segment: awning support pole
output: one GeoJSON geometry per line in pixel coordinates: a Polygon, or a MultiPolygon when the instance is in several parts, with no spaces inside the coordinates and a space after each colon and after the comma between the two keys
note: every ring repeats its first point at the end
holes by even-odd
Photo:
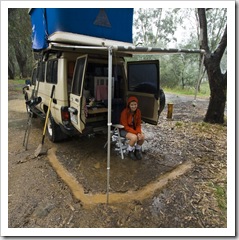
{"type": "Polygon", "coordinates": [[[109,47],[108,50],[108,125],[108,137],[107,156],[107,204],[109,203],[109,199],[110,175],[110,155],[111,137],[111,128],[112,124],[111,120],[111,116],[112,104],[111,106],[112,100],[111,102],[112,94],[111,90],[112,88],[112,47],[109,47]]]}

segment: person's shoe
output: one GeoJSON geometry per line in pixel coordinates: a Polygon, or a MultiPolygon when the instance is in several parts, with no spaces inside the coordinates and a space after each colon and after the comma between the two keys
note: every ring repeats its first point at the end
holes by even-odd
{"type": "Polygon", "coordinates": [[[132,160],[136,160],[136,157],[133,151],[130,151],[129,150],[128,155],[132,160]]]}
{"type": "Polygon", "coordinates": [[[138,160],[141,160],[142,158],[142,154],[141,150],[136,149],[135,151],[135,155],[138,160]]]}

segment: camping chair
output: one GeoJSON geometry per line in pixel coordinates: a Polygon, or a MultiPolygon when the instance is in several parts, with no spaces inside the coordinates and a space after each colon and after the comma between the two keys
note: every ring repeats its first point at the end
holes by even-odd
{"type": "MultiPolygon", "coordinates": [[[[124,153],[126,152],[127,146],[127,139],[124,137],[120,136],[120,129],[123,129],[124,127],[123,125],[119,124],[120,120],[120,114],[123,108],[124,108],[124,103],[123,105],[122,99],[113,99],[112,103],[114,111],[113,110],[112,122],[111,141],[115,146],[115,150],[119,152],[121,156],[121,159],[124,159],[124,153]]],[[[107,146],[108,142],[109,141],[107,141],[104,146],[104,148],[107,146]]]]}
{"type": "MultiPolygon", "coordinates": [[[[127,146],[127,139],[124,137],[120,136],[120,129],[123,129],[124,127],[123,125],[119,124],[112,124],[113,130],[111,132],[111,143],[115,145],[115,150],[119,152],[121,156],[121,159],[124,159],[124,153],[126,152],[127,146]]],[[[104,149],[107,146],[108,142],[109,141],[107,141],[104,146],[104,149]]]]}

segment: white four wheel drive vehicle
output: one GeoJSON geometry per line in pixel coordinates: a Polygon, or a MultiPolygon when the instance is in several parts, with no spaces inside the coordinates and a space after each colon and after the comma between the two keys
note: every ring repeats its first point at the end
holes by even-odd
{"type": "Polygon", "coordinates": [[[76,134],[86,134],[103,130],[109,126],[109,115],[112,123],[119,123],[121,110],[125,107],[128,97],[135,95],[138,99],[143,121],[153,124],[157,124],[159,116],[165,105],[165,99],[163,91],[160,87],[160,66],[158,60],[137,62],[132,60],[135,53],[146,54],[160,53],[159,49],[135,47],[132,43],[133,8],[111,8],[102,9],[92,8],[88,9],[72,8],[31,8],[29,12],[32,25],[32,49],[36,56],[37,63],[33,70],[32,77],[23,88],[27,109],[34,116],[46,117],[50,105],[50,111],[47,129],[50,140],[55,142],[76,134]]]}
{"type": "MultiPolygon", "coordinates": [[[[32,79],[24,89],[24,94],[28,111],[32,111],[34,116],[38,116],[45,117],[48,109],[52,88],[55,84],[47,128],[48,134],[51,141],[56,142],[66,138],[67,135],[84,134],[100,131],[107,127],[108,101],[108,51],[86,49],[82,52],[82,48],[73,50],[56,45],[44,52],[33,71],[32,79]]],[[[112,123],[119,123],[120,111],[126,106],[127,98],[133,95],[139,99],[139,107],[142,113],[142,117],[143,121],[153,124],[157,124],[159,116],[165,105],[165,99],[163,91],[160,87],[160,68],[158,60],[148,61],[131,61],[125,62],[123,54],[115,52],[112,57],[112,61],[111,106],[112,104],[111,115],[112,123]]],[[[124,55],[129,58],[129,53],[124,55]]]]}

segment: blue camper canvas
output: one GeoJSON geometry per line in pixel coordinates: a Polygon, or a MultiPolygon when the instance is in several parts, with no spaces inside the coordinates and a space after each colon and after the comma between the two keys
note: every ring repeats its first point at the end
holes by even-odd
{"type": "Polygon", "coordinates": [[[32,29],[32,48],[35,50],[39,50],[47,48],[48,44],[47,43],[47,35],[48,35],[46,31],[47,31],[46,21],[45,14],[45,9],[41,8],[42,9],[31,9],[29,13],[31,17],[32,29]]]}
{"type": "Polygon", "coordinates": [[[132,36],[133,14],[133,8],[106,8],[102,9],[98,8],[89,8],[91,9],[81,8],[35,8],[31,9],[29,13],[31,17],[32,29],[32,48],[35,50],[39,50],[47,48],[48,44],[47,40],[50,35],[54,33],[59,31],[73,33],[107,39],[130,43],[133,41],[132,36]]]}

